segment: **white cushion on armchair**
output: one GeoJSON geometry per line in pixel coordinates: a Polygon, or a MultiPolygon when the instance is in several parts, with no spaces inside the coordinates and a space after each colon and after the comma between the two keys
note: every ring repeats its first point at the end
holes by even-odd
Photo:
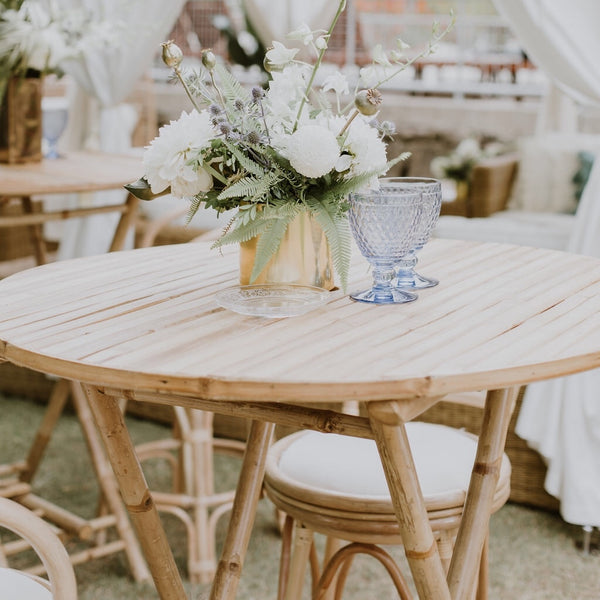
{"type": "Polygon", "coordinates": [[[575,215],[560,213],[537,213],[507,210],[495,213],[486,218],[467,218],[459,216],[444,216],[440,218],[434,233],[435,237],[454,239],[462,239],[515,244],[561,250],[565,250],[574,225],[575,215]]]}
{"type": "Polygon", "coordinates": [[[501,211],[484,218],[469,218],[446,215],[440,217],[434,233],[434,237],[500,242],[562,250],[566,249],[575,224],[575,211],[577,207],[573,178],[581,167],[578,155],[581,151],[600,155],[600,135],[550,133],[542,135],[521,139],[518,143],[519,167],[506,210],[501,211]]]}

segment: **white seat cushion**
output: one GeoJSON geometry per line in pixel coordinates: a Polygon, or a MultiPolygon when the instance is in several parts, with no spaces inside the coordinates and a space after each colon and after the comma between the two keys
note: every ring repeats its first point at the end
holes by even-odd
{"type": "MultiPolygon", "coordinates": [[[[301,433],[282,453],[278,466],[281,473],[292,480],[318,488],[323,491],[332,491],[350,495],[389,498],[388,488],[376,445],[373,440],[309,431],[301,433]]],[[[455,491],[467,490],[476,452],[477,439],[459,430],[442,425],[417,422],[410,422],[405,425],[424,497],[455,491]]],[[[510,471],[509,461],[505,456],[502,467],[505,475],[510,471]]]]}
{"type": "Polygon", "coordinates": [[[52,600],[52,593],[41,584],[31,577],[24,573],[13,569],[0,567],[0,600],[52,600]]]}
{"type": "Polygon", "coordinates": [[[565,250],[575,223],[575,215],[559,213],[537,213],[518,211],[502,211],[485,218],[469,218],[448,215],[440,216],[433,235],[438,238],[471,240],[513,244],[560,250],[565,250]]]}

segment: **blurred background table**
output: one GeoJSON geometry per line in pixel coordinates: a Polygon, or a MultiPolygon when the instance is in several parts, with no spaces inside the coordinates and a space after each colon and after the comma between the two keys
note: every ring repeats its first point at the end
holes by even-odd
{"type": "Polygon", "coordinates": [[[131,195],[123,193],[123,202],[116,204],[103,204],[71,209],[52,209],[52,195],[93,192],[120,189],[126,184],[138,179],[142,171],[141,157],[135,155],[94,152],[71,152],[57,159],[45,159],[41,161],[22,164],[0,164],[0,229],[2,229],[3,249],[8,257],[12,256],[10,249],[10,244],[22,244],[24,240],[22,225],[27,228],[26,241],[32,244],[37,265],[48,261],[47,249],[41,226],[46,223],[106,213],[120,213],[121,217],[109,250],[122,249],[128,230],[134,223],[138,201],[131,195]],[[44,196],[44,202],[35,202],[35,197],[44,196]]]}

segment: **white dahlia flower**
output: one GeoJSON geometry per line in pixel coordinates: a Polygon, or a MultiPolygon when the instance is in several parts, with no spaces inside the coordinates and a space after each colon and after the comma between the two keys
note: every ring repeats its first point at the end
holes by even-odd
{"type": "Polygon", "coordinates": [[[204,111],[199,113],[194,110],[189,113],[183,112],[178,120],[160,128],[159,134],[146,149],[143,158],[146,178],[153,193],[160,193],[170,186],[172,195],[180,198],[191,197],[211,189],[213,184],[212,177],[202,166],[201,150],[209,145],[211,140],[215,135],[208,112],[204,111]]]}
{"type": "Polygon", "coordinates": [[[351,177],[370,172],[375,172],[384,173],[387,160],[386,149],[386,145],[382,140],[377,129],[371,126],[363,118],[355,118],[350,125],[344,145],[344,150],[348,151],[353,157],[350,173],[351,177]]]}

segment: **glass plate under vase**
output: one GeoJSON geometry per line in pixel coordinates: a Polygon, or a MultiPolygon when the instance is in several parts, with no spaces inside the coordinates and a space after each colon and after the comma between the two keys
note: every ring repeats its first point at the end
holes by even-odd
{"type": "Polygon", "coordinates": [[[254,281],[250,281],[255,257],[258,238],[254,238],[246,242],[240,244],[240,285],[259,284],[292,284],[310,286],[331,290],[335,288],[334,277],[334,272],[330,248],[326,237],[321,227],[309,212],[302,212],[290,224],[281,242],[279,249],[254,281]]]}

